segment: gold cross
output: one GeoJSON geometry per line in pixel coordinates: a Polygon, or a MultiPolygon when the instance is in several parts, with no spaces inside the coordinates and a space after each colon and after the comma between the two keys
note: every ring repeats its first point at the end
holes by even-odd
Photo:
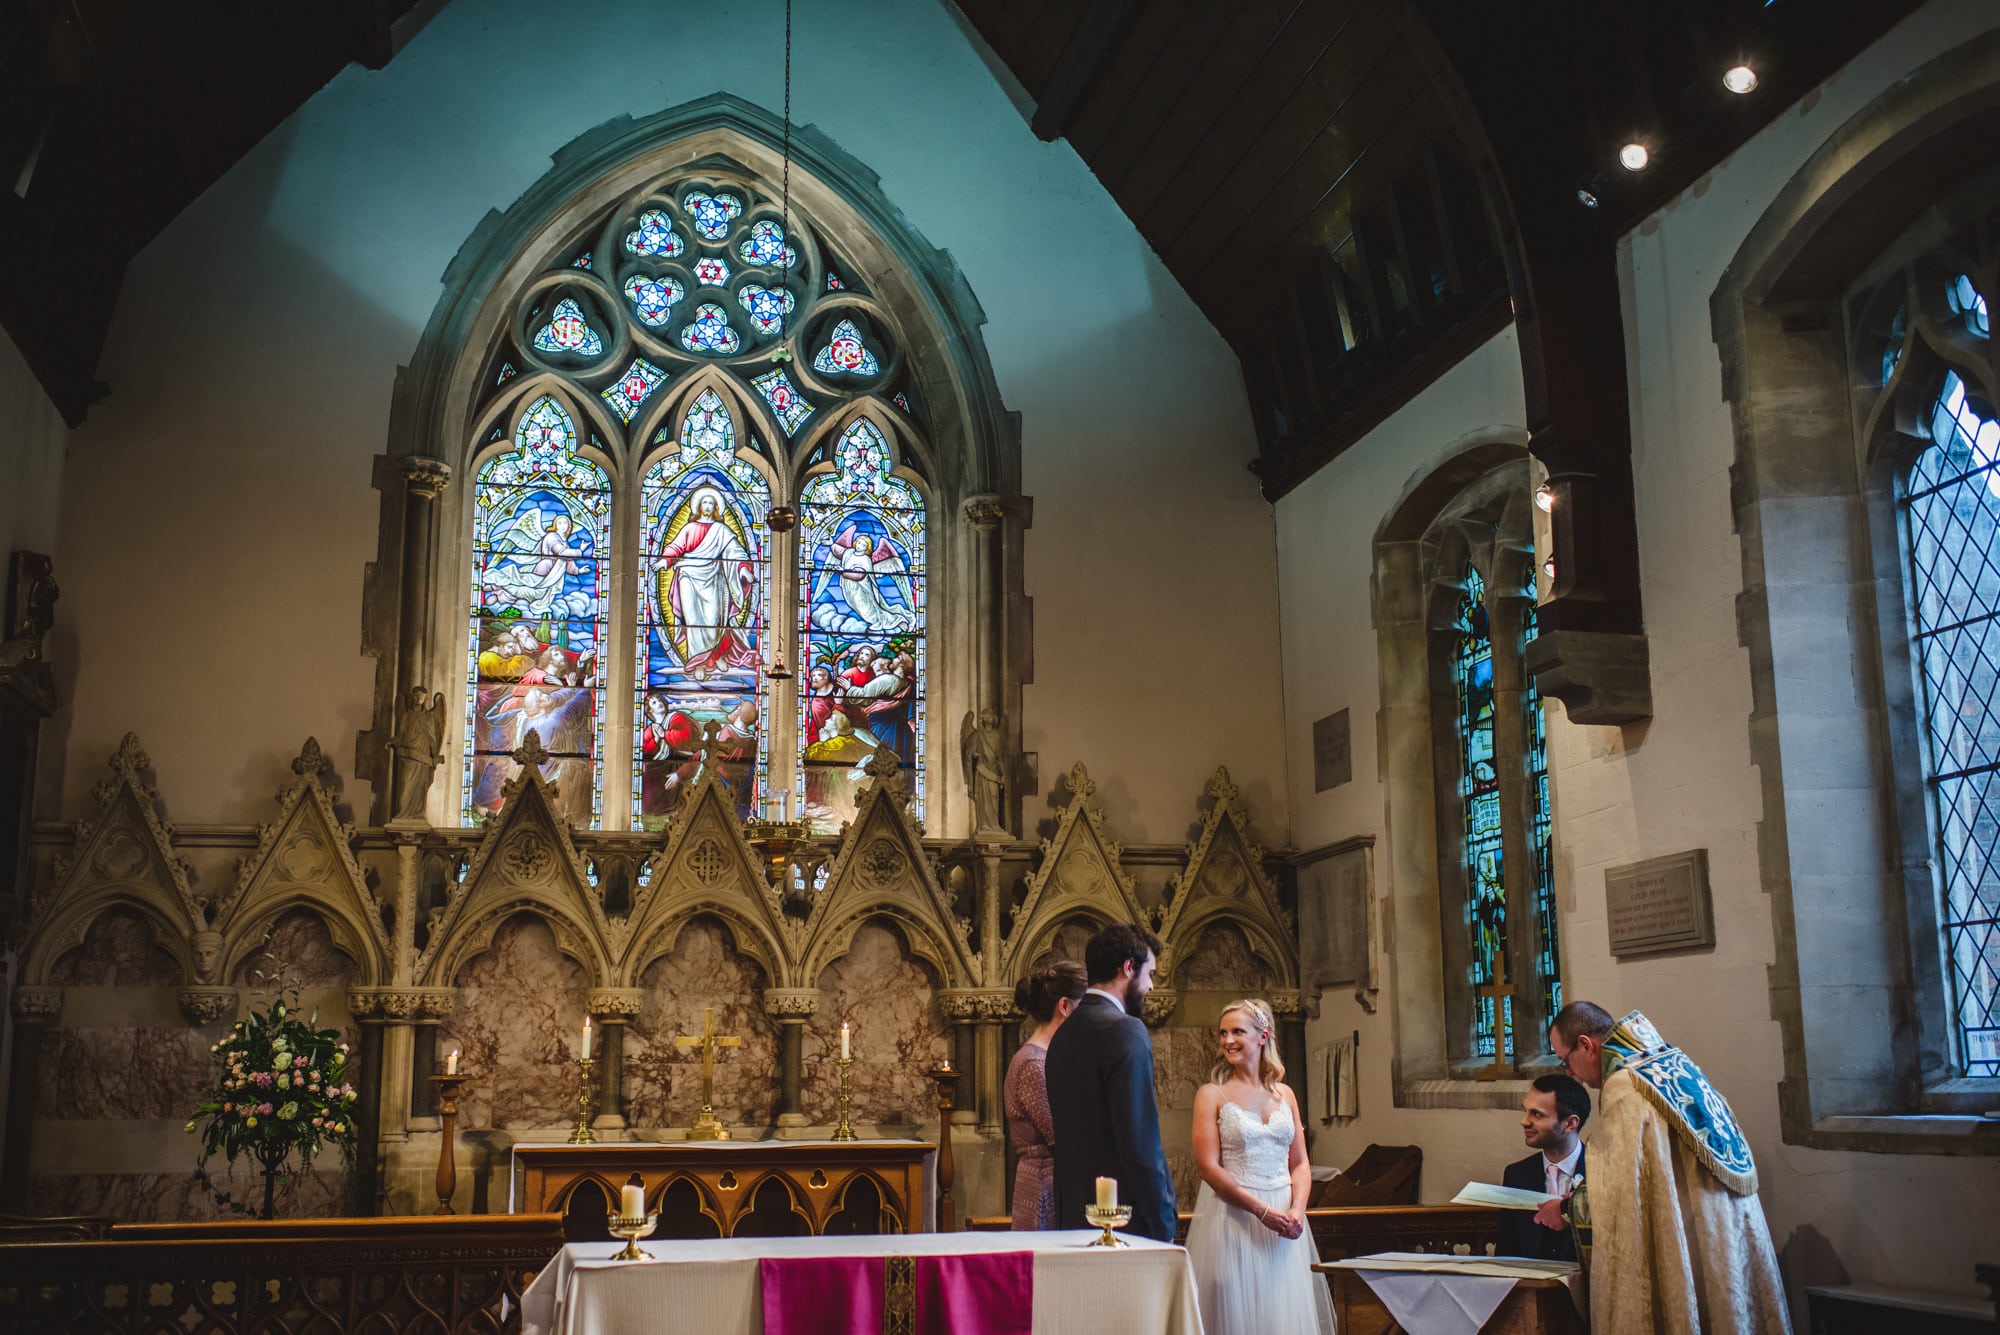
{"type": "Polygon", "coordinates": [[[700,1036],[675,1036],[675,1047],[702,1049],[702,1107],[695,1123],[688,1133],[689,1140],[727,1140],[731,1138],[727,1129],[720,1124],[713,1111],[713,1070],[714,1056],[717,1048],[742,1046],[743,1040],[740,1036],[717,1036],[712,1006],[704,1006],[704,1029],[700,1036]]]}
{"type": "Polygon", "coordinates": [[[1476,1078],[1483,1080],[1506,1078],[1514,1074],[1513,1050],[1515,1046],[1507,1001],[1516,994],[1516,989],[1507,979],[1508,966],[1506,952],[1503,946],[1496,951],[1491,982],[1473,987],[1474,997],[1490,1000],[1493,1006],[1495,1052],[1491,1063],[1474,1073],[1476,1078]]]}

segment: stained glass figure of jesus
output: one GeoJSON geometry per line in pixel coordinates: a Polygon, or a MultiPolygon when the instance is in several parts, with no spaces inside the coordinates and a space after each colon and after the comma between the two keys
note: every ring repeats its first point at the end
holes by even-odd
{"type": "Polygon", "coordinates": [[[754,672],[757,662],[757,648],[747,629],[753,622],[757,601],[758,575],[756,563],[740,532],[743,523],[714,489],[703,488],[669,523],[681,525],[668,533],[654,562],[662,626],[688,677],[699,682],[736,668],[754,672]]]}

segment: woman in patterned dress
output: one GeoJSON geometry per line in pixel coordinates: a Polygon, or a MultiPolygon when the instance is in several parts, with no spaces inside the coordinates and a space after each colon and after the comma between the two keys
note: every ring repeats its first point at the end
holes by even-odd
{"type": "Polygon", "coordinates": [[[1016,985],[1015,1003],[1036,1026],[1011,1060],[1005,1080],[1004,1105],[1010,1140],[1017,1155],[1011,1227],[1016,1230],[1047,1230],[1055,1227],[1053,1188],[1053,1127],[1045,1079],[1045,1061],[1049,1039],[1074,1009],[1088,988],[1084,967],[1074,960],[1059,960],[1036,969],[1016,985]]]}

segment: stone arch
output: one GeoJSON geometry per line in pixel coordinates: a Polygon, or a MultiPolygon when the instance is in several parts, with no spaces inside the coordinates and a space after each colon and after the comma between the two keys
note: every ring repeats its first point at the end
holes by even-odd
{"type": "Polygon", "coordinates": [[[796,931],[778,908],[777,895],[765,881],[763,868],[745,841],[741,824],[735,820],[725,789],[710,771],[701,777],[673,825],[666,845],[646,862],[628,919],[631,944],[616,965],[622,986],[631,986],[650,961],[671,948],[688,920],[706,913],[728,922],[737,936],[738,949],[758,960],[774,987],[794,986],[795,964],[792,938],[796,931]]]}
{"type": "Polygon", "coordinates": [[[1179,986],[1178,964],[1211,924],[1226,922],[1244,934],[1276,973],[1276,984],[1295,991],[1300,983],[1295,928],[1262,864],[1263,850],[1252,840],[1237,791],[1226,768],[1219,768],[1205,790],[1210,802],[1198,838],[1187,847],[1187,864],[1173,882],[1158,926],[1166,952],[1159,971],[1161,988],[1179,986]]]}
{"type": "Polygon", "coordinates": [[[1153,918],[1140,902],[1134,883],[1121,864],[1122,845],[1109,834],[1102,809],[1094,800],[1096,785],[1080,760],[1072,767],[1067,780],[1070,796],[1053,833],[1041,842],[1042,862],[1029,878],[1020,904],[1015,908],[1014,925],[1001,947],[1002,978],[1016,981],[1065,921],[1080,916],[1104,925],[1119,921],[1148,924],[1153,918]]]}

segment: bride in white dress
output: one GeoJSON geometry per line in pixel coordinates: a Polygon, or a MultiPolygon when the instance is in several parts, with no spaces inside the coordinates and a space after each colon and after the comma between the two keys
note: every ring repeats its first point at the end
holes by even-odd
{"type": "Polygon", "coordinates": [[[1334,1335],[1334,1321],[1327,1283],[1310,1268],[1319,1258],[1304,1219],[1310,1181],[1302,1124],[1293,1092],[1280,1082],[1285,1070],[1275,1051],[1273,1015],[1263,1001],[1245,1000],[1228,1005],[1219,1019],[1220,1059],[1195,1097],[1192,1146],[1201,1184],[1187,1242],[1206,1335],[1334,1335]]]}

